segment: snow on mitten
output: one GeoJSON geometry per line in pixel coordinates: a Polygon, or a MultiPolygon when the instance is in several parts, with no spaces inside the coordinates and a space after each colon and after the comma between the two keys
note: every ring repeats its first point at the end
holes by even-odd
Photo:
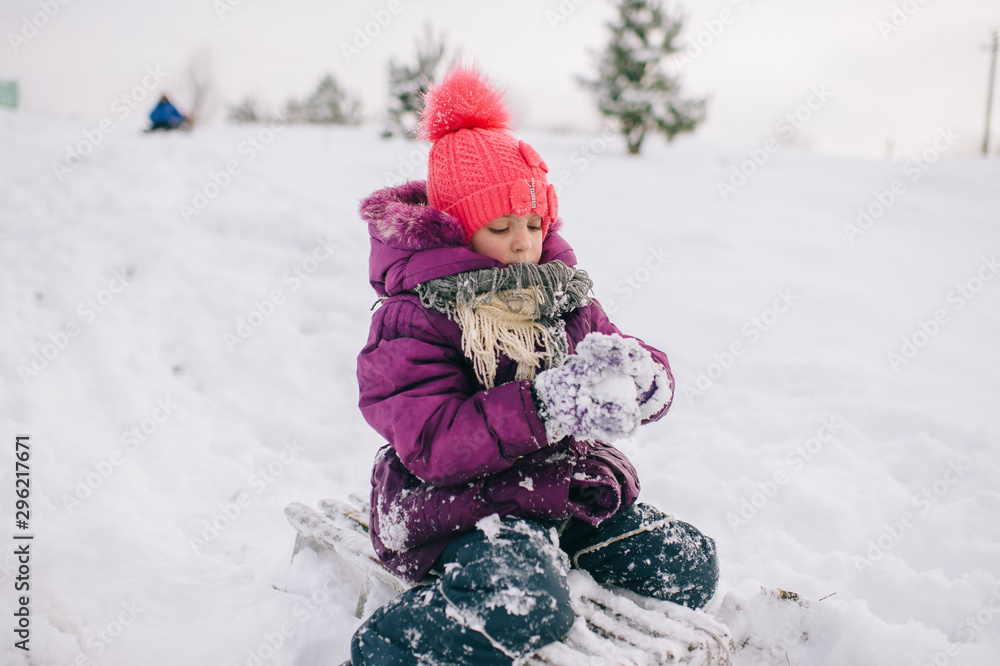
{"type": "Polygon", "coordinates": [[[642,421],[657,413],[668,404],[673,394],[672,387],[664,369],[653,358],[649,351],[643,347],[634,339],[612,334],[591,333],[587,335],[577,348],[576,353],[591,360],[594,365],[605,367],[632,376],[638,393],[637,398],[642,421]]]}
{"type": "Polygon", "coordinates": [[[673,396],[673,389],[669,379],[664,369],[654,362],[657,370],[649,387],[639,393],[638,400],[641,419],[644,421],[660,412],[671,400],[673,396]]]}
{"type": "Polygon", "coordinates": [[[539,401],[540,413],[545,423],[548,441],[555,442],[568,435],[580,440],[597,439],[610,442],[625,438],[632,434],[641,421],[636,382],[631,375],[624,371],[626,355],[619,354],[617,349],[588,347],[587,343],[595,334],[591,334],[580,343],[577,354],[567,357],[563,364],[538,374],[534,381],[534,392],[539,401]]]}
{"type": "Polygon", "coordinates": [[[623,337],[617,334],[605,334],[592,331],[576,347],[575,354],[591,361],[591,365],[611,369],[636,379],[637,386],[648,387],[651,381],[655,366],[649,351],[642,347],[635,339],[623,337]]]}

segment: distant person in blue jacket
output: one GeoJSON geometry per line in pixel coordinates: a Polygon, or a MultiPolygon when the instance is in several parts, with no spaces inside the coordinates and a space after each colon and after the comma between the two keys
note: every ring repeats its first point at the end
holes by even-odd
{"type": "Polygon", "coordinates": [[[162,95],[156,106],[150,114],[151,126],[149,131],[160,130],[170,130],[182,128],[188,121],[186,117],[178,111],[176,107],[171,103],[166,95],[162,95]]]}

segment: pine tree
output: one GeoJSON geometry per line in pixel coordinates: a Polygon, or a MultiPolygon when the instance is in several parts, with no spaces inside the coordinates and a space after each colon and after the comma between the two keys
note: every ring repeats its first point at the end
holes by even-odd
{"type": "Polygon", "coordinates": [[[314,92],[303,101],[290,100],[286,103],[284,118],[288,123],[307,123],[355,125],[361,123],[360,101],[352,98],[342,90],[332,74],[326,74],[314,92]]]}
{"type": "Polygon", "coordinates": [[[413,131],[416,126],[418,114],[423,106],[423,96],[434,82],[446,49],[445,35],[435,36],[430,25],[426,23],[423,38],[416,43],[416,62],[412,64],[399,63],[391,58],[388,65],[389,93],[389,101],[387,127],[382,134],[387,138],[395,134],[414,139],[413,131]]]}
{"type": "Polygon", "coordinates": [[[659,0],[618,0],[618,17],[607,24],[611,31],[611,40],[598,58],[596,79],[581,78],[580,83],[591,91],[601,113],[615,119],[625,139],[630,154],[638,154],[644,139],[649,132],[662,132],[670,142],[676,135],[694,130],[705,118],[706,99],[686,99],[681,97],[679,78],[664,73],[663,63],[666,58],[679,50],[675,42],[683,26],[683,19],[668,14],[659,0]]]}
{"type": "Polygon", "coordinates": [[[238,104],[228,106],[227,115],[229,121],[235,123],[250,123],[259,122],[262,118],[262,114],[259,110],[258,102],[250,96],[245,96],[238,104]]]}

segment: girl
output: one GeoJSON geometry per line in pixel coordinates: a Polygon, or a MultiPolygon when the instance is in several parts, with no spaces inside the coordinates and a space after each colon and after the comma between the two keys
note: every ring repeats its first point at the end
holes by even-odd
{"type": "Polygon", "coordinates": [[[718,573],[714,542],[694,528],[636,500],[640,483],[629,460],[608,442],[630,435],[639,424],[657,420],[669,409],[674,384],[665,354],[634,338],[623,337],[588,293],[593,285],[558,232],[558,202],[544,163],[532,147],[507,133],[509,119],[500,94],[478,71],[459,67],[428,93],[419,132],[432,143],[426,180],[378,191],[360,204],[371,235],[370,281],[382,301],[357,364],[363,417],[389,442],[379,452],[373,469],[370,524],[373,546],[384,565],[405,579],[424,582],[375,611],[351,641],[353,664],[507,664],[565,636],[574,620],[566,580],[569,566],[587,570],[600,583],[698,608],[714,594],[718,573]]]}

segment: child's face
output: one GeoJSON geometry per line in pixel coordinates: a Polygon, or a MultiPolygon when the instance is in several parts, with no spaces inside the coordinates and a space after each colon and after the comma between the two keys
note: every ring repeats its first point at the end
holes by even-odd
{"type": "Polygon", "coordinates": [[[507,265],[519,262],[537,264],[541,255],[543,239],[541,218],[533,212],[519,217],[513,214],[498,218],[483,226],[470,237],[470,244],[474,252],[493,258],[507,265]]]}

